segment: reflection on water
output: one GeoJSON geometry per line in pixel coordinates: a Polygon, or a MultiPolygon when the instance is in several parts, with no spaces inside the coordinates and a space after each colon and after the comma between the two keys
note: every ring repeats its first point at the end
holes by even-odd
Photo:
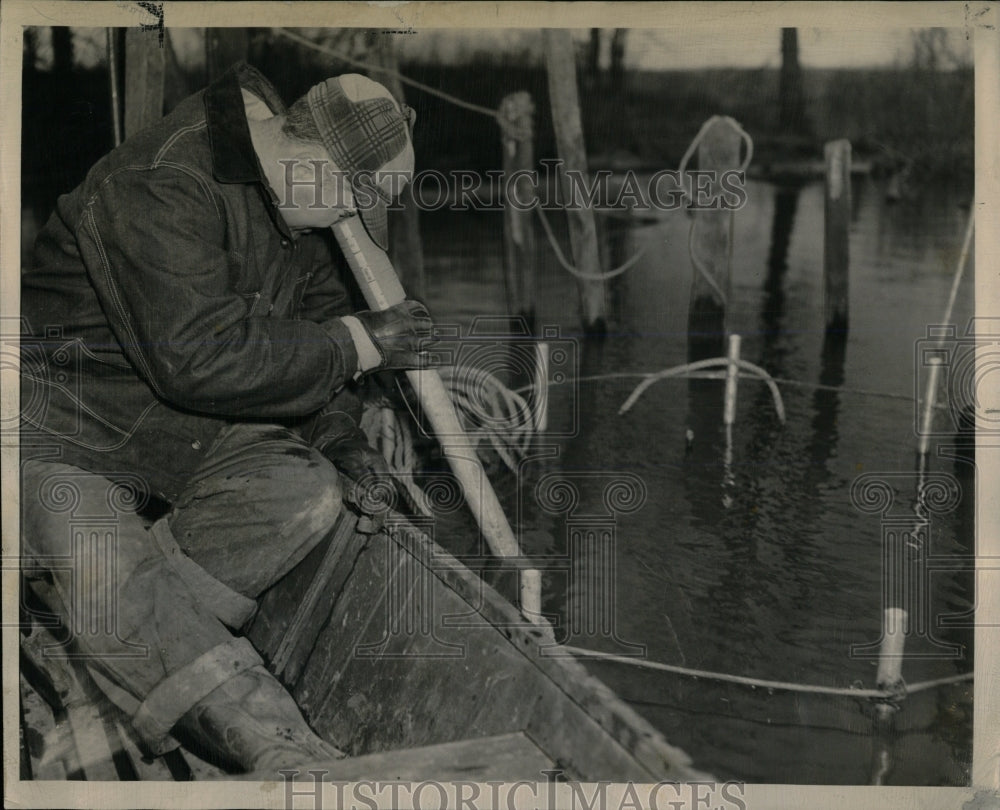
{"type": "MultiPolygon", "coordinates": [[[[851,483],[862,474],[914,472],[914,345],[942,313],[958,255],[966,212],[944,194],[890,206],[868,179],[855,190],[851,234],[851,326],[846,345],[824,345],[822,292],[823,187],[751,184],[748,205],[736,217],[731,329],[743,336],[743,356],[781,380],[788,421],[780,425],[764,384],[741,380],[730,466],[725,464],[720,380],[660,380],[622,417],[616,412],[637,381],[621,372],[649,372],[686,362],[691,265],[687,256],[688,217],[677,211],[654,223],[603,222],[605,266],[617,266],[646,245],[644,259],[609,285],[612,327],[605,341],[579,342],[580,375],[604,379],[552,387],[551,418],[565,425],[576,412],[576,434],[543,439],[551,455],[525,467],[521,484],[501,474],[496,481],[531,553],[567,559],[613,553],[616,587],[578,568],[548,572],[546,608],[562,615],[562,632],[579,631],[566,607],[594,603],[595,588],[613,596],[614,631],[573,636],[578,645],[619,652],[643,644],[647,659],[758,678],[834,686],[874,686],[876,661],[850,652],[881,637],[882,579],[882,518],[851,505],[851,483]],[[559,479],[576,493],[573,509],[538,502],[538,487],[559,479]],[[644,492],[640,506],[609,505],[608,486],[634,487],[638,479],[644,492]]],[[[766,782],[866,784],[878,744],[890,751],[889,784],[966,784],[971,756],[971,684],[912,694],[903,704],[888,739],[875,739],[873,705],[863,700],[762,690],[656,673],[612,663],[587,664],[705,769],[721,777],[766,782]]],[[[423,216],[431,307],[440,321],[503,312],[499,216],[441,212],[423,216]]],[[[914,639],[902,671],[909,683],[968,671],[972,663],[971,573],[934,569],[927,577],[935,638],[960,646],[960,659],[920,658],[934,644],[914,639]]],[[[967,439],[944,437],[932,455],[931,470],[956,476],[964,495],[957,509],[932,519],[928,561],[971,554],[973,471],[967,439]]],[[[578,337],[576,286],[539,240],[538,324],[558,326],[563,336],[578,337]]],[[[961,333],[972,310],[971,282],[963,285],[954,317],[961,333]]],[[[912,514],[916,478],[898,485],[895,509],[912,514]]]]}

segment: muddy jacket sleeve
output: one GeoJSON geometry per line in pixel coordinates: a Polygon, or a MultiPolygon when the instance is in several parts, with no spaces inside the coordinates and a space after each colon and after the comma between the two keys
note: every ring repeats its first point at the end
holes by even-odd
{"type": "Polygon", "coordinates": [[[250,270],[227,228],[221,200],[205,177],[183,166],[161,166],[154,168],[123,168],[112,173],[84,205],[76,233],[80,252],[114,333],[137,372],[160,398],[185,409],[234,417],[292,417],[305,415],[321,408],[357,369],[357,354],[347,328],[337,319],[321,324],[311,320],[250,316],[247,300],[236,286],[250,270]]]}

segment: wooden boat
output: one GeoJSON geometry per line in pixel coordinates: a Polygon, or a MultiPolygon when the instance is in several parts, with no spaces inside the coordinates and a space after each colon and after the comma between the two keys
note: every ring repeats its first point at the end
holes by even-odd
{"type": "MultiPolygon", "coordinates": [[[[329,779],[546,780],[552,771],[563,779],[655,782],[703,779],[684,752],[668,744],[658,732],[537,627],[527,623],[509,602],[411,522],[393,516],[382,533],[357,532],[356,519],[345,513],[326,541],[264,596],[247,635],[289,689],[316,732],[351,755],[329,766],[329,779]]],[[[173,752],[155,763],[142,759],[128,732],[128,722],[97,691],[82,668],[40,661],[37,631],[22,641],[22,774],[29,762],[33,778],[140,779],[231,778],[187,752],[173,752]],[[38,726],[46,704],[53,712],[46,728],[38,726]],[[39,750],[40,737],[58,752],[39,750]]]]}

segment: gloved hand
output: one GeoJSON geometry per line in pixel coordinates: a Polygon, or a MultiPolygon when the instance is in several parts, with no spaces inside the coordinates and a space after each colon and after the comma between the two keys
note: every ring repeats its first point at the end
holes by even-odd
{"type": "Polygon", "coordinates": [[[377,531],[384,521],[389,508],[395,505],[396,491],[394,480],[382,455],[370,445],[360,430],[322,444],[318,448],[350,481],[345,488],[343,499],[364,515],[371,518],[370,531],[377,531]]]}
{"type": "MultiPolygon", "coordinates": [[[[380,355],[381,362],[377,369],[395,370],[425,368],[431,365],[429,356],[424,352],[431,337],[433,324],[426,308],[421,302],[409,299],[382,311],[360,311],[353,316],[362,324],[380,355]]],[[[373,371],[377,368],[368,368],[364,371],[373,371]]]]}

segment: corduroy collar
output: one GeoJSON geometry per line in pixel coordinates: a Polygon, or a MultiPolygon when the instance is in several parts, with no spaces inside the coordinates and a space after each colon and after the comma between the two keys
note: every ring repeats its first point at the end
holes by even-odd
{"type": "Polygon", "coordinates": [[[204,97],[208,133],[211,146],[214,176],[220,183],[241,183],[258,182],[267,185],[253,146],[246,117],[241,88],[245,88],[262,99],[275,115],[283,114],[286,108],[274,87],[259,71],[243,61],[234,65],[206,89],[204,97]]]}

